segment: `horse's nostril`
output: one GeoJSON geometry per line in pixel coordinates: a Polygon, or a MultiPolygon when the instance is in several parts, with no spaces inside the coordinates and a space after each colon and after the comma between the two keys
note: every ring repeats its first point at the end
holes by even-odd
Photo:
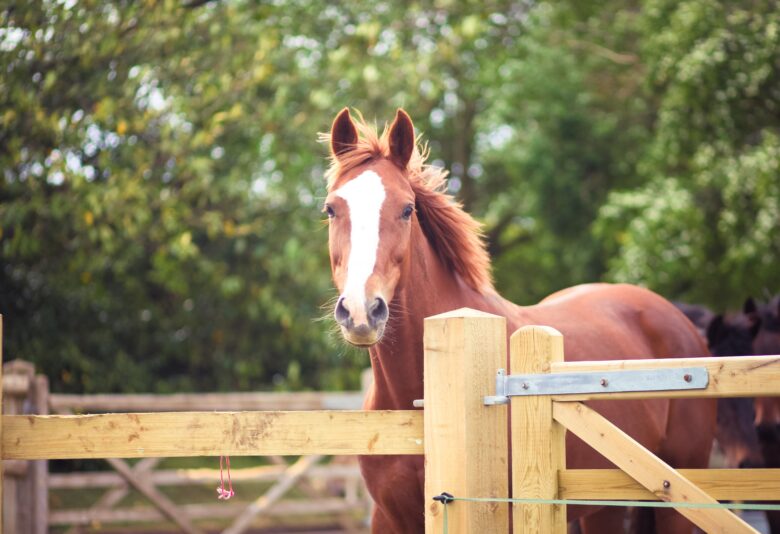
{"type": "Polygon", "coordinates": [[[368,311],[369,321],[374,328],[388,320],[389,311],[386,302],[381,297],[377,297],[374,301],[368,311]]]}
{"type": "Polygon", "coordinates": [[[351,321],[351,316],[349,310],[345,307],[344,302],[344,297],[340,297],[337,303],[334,313],[335,318],[338,323],[346,327],[351,321]]]}

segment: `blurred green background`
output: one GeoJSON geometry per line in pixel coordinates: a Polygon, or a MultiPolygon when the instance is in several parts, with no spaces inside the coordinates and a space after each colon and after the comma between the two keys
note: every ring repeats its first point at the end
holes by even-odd
{"type": "Polygon", "coordinates": [[[324,304],[332,295],[322,208],[326,147],[315,141],[341,107],[350,105],[381,125],[402,105],[431,146],[433,162],[451,170],[450,189],[486,226],[499,291],[520,304],[531,304],[554,290],[587,280],[627,281],[644,285],[670,298],[707,304],[719,310],[738,307],[745,297],[780,289],[780,15],[776,1],[513,2],[253,1],[42,1],[0,6],[0,311],[4,316],[5,359],[26,358],[51,377],[53,390],[97,392],[356,388],[367,356],[347,348],[332,333],[324,304]]]}

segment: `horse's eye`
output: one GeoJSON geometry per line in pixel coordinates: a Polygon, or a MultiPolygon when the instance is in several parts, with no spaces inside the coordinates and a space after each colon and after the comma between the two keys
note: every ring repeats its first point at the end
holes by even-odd
{"type": "Polygon", "coordinates": [[[326,204],[324,210],[327,215],[329,218],[333,218],[335,216],[335,212],[330,204],[326,204]]]}
{"type": "Polygon", "coordinates": [[[409,204],[404,209],[402,213],[402,217],[404,220],[408,220],[412,217],[411,216],[414,211],[414,209],[413,205],[409,204]]]}

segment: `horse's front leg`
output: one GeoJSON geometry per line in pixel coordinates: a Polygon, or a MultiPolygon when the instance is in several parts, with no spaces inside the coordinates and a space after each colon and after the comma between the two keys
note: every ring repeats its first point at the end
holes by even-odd
{"type": "Polygon", "coordinates": [[[375,508],[372,517],[372,532],[377,534],[384,533],[424,533],[424,461],[422,456],[360,456],[359,461],[361,470],[369,492],[374,500],[375,508]]]}

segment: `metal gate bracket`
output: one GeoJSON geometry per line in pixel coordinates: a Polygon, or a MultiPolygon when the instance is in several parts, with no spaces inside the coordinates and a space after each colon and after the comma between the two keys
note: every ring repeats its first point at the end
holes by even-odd
{"type": "Polygon", "coordinates": [[[510,396],[559,395],[616,392],[640,392],[705,389],[709,381],[709,374],[707,368],[690,367],[686,368],[643,370],[628,370],[601,372],[556,373],[523,375],[506,375],[505,369],[499,369],[496,378],[496,395],[484,397],[484,405],[508,404],[510,396]]]}

